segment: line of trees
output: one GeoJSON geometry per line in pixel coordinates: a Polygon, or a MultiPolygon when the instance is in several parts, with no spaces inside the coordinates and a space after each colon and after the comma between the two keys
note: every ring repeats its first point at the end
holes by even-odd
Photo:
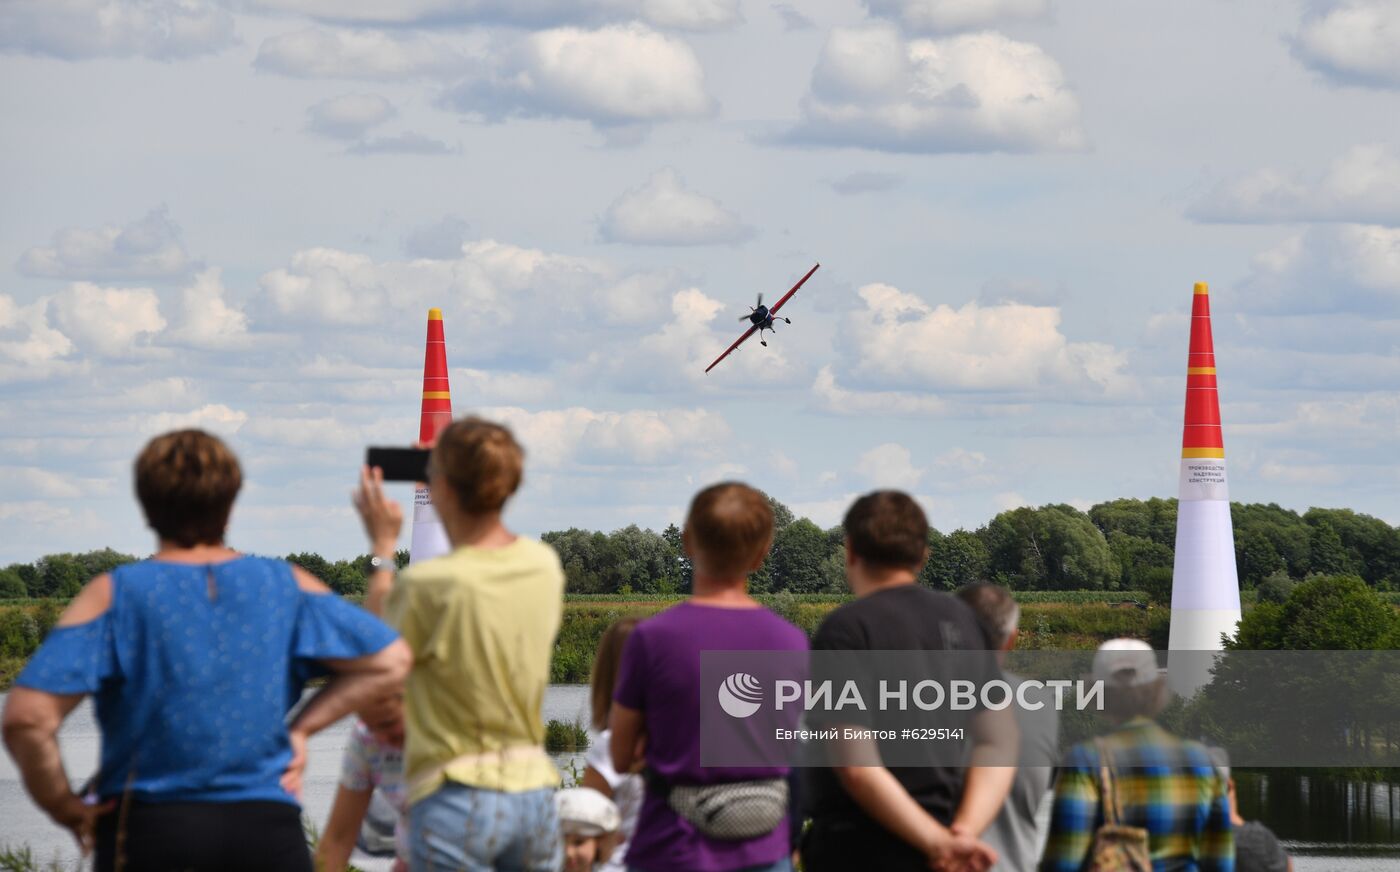
{"type": "MultiPolygon", "coordinates": [[[[1085,512],[1063,503],[1004,511],[976,530],[930,531],[930,557],[920,580],[931,587],[948,590],[978,579],[991,579],[1017,590],[1145,590],[1161,602],[1169,598],[1173,567],[1177,508],[1176,499],[1118,499],[1096,505],[1085,512]]],[[[1311,509],[1302,514],[1271,504],[1235,504],[1232,509],[1239,576],[1245,589],[1260,588],[1265,599],[1285,598],[1292,585],[1314,575],[1357,575],[1377,591],[1400,589],[1400,530],[1377,518],[1344,509],[1311,509]]],[[[563,559],[571,593],[665,593],[688,590],[689,570],[680,551],[680,532],[673,524],[659,534],[633,525],[611,533],[574,529],[544,535],[563,559]]],[[[844,536],[839,526],[824,530],[774,500],[776,528],[772,555],[751,582],[756,592],[844,592],[844,536]]]]}
{"type": "MultiPolygon", "coordinates": [[[[1161,602],[1170,596],[1177,509],[1176,499],[1118,499],[1096,505],[1085,512],[1063,503],[1003,511],[977,530],[930,531],[930,557],[920,580],[936,589],[952,589],[974,580],[991,579],[1017,590],[1144,590],[1161,602]]],[[[1282,601],[1296,583],[1315,575],[1355,575],[1376,591],[1400,590],[1400,530],[1377,518],[1345,509],[1310,509],[1302,514],[1271,504],[1232,504],[1237,565],[1242,587],[1259,590],[1260,599],[1282,601]]],[[[546,533],[542,538],[558,550],[571,593],[676,593],[690,590],[690,568],[682,552],[680,531],[674,524],[659,533],[632,525],[607,533],[576,528],[546,533]]],[[[837,593],[845,591],[843,534],[840,527],[824,529],[773,499],[776,527],[772,553],[750,584],[756,592],[837,593]]],[[[0,597],[64,597],[73,595],[88,578],[135,558],[106,549],[82,554],[58,554],[0,569],[0,597]]],[[[286,555],[343,594],[362,593],[368,569],[368,555],[334,562],[311,552],[286,555]]]]}
{"type": "MultiPolygon", "coordinates": [[[[29,598],[68,598],[73,596],[93,577],[140,558],[107,548],[78,554],[66,553],[48,555],[28,564],[16,563],[0,568],[0,599],[29,598]]],[[[370,568],[370,555],[362,555],[351,559],[331,561],[311,551],[285,555],[285,559],[306,569],[342,595],[363,595],[370,568]]],[[[396,553],[396,563],[401,568],[407,564],[409,555],[406,549],[396,553]]]]}

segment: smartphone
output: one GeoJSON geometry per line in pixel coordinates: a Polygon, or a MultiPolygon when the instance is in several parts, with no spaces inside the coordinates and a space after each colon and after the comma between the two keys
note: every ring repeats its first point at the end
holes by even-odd
{"type": "Polygon", "coordinates": [[[382,468],[384,481],[426,482],[428,478],[427,468],[430,449],[390,447],[371,447],[367,449],[366,462],[367,466],[382,468]]]}

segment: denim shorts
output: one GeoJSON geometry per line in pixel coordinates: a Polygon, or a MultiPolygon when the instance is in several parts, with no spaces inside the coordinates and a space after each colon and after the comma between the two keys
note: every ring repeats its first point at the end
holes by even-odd
{"type": "Polygon", "coordinates": [[[543,789],[514,793],[483,789],[447,782],[434,793],[412,805],[409,811],[410,872],[556,872],[563,864],[563,844],[559,832],[553,789],[543,789]]]}

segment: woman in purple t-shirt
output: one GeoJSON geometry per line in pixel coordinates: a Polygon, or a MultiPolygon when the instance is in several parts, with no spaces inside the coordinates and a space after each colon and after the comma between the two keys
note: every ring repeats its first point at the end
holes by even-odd
{"type": "Polygon", "coordinates": [[[644,763],[648,774],[647,791],[626,857],[629,869],[650,872],[684,869],[699,872],[787,872],[790,868],[790,821],[784,816],[771,831],[748,838],[716,838],[676,811],[667,793],[700,785],[740,782],[769,785],[787,777],[787,766],[734,768],[700,766],[701,650],[742,650],[807,651],[808,643],[804,632],[761,606],[747,592],[747,575],[762,566],[772,541],[773,515],[766,496],[739,483],[722,483],[703,490],[692,500],[682,540],[693,567],[693,598],[638,624],[625,646],[610,719],[612,758],[618,772],[633,771],[644,763]]]}

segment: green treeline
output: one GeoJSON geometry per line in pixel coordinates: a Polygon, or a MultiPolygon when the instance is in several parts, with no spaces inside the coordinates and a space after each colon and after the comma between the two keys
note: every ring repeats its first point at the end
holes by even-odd
{"type": "MultiPolygon", "coordinates": [[[[1065,504],[1018,508],[1001,513],[976,530],[930,531],[930,557],[920,580],[931,587],[948,590],[977,579],[993,580],[1019,591],[1144,591],[1155,601],[1167,602],[1171,584],[1177,501],[1155,498],[1147,500],[1121,499],[1094,505],[1087,513],[1065,504]]],[[[1316,575],[1355,575],[1378,592],[1400,591],[1400,530],[1377,518],[1345,509],[1310,509],[1302,514],[1271,504],[1232,504],[1237,566],[1242,587],[1267,600],[1281,601],[1296,583],[1316,575]]],[[[681,552],[680,530],[673,524],[659,533],[632,525],[608,533],[574,528],[544,534],[543,539],[557,549],[565,568],[570,594],[673,594],[690,590],[689,567],[681,552]]],[[[844,593],[843,537],[839,527],[824,530],[774,499],[776,530],[772,554],[750,582],[755,593],[844,593]]],[[[58,554],[0,569],[0,598],[72,597],[87,579],[135,558],[106,549],[82,554],[58,554]]],[[[332,561],[312,552],[285,555],[345,595],[363,593],[369,556],[332,561]]]]}
{"type": "MultiPolygon", "coordinates": [[[[64,553],[45,556],[30,564],[12,564],[0,569],[0,599],[68,599],[76,595],[85,583],[93,577],[142,558],[108,549],[78,554],[64,553]]],[[[319,578],[339,594],[352,596],[363,594],[370,569],[370,554],[362,555],[349,560],[330,561],[315,553],[303,552],[285,555],[284,559],[300,566],[319,578]]],[[[396,564],[401,568],[408,563],[408,550],[400,550],[396,555],[396,564]]]]}
{"type": "MultiPolygon", "coordinates": [[[[1156,602],[1169,601],[1174,555],[1176,500],[1120,499],[1095,505],[1086,513],[1064,503],[1004,511],[979,529],[930,533],[930,557],[920,580],[933,588],[950,590],[977,579],[993,580],[1019,591],[1144,591],[1156,602]]],[[[1400,530],[1379,519],[1344,509],[1311,509],[1302,514],[1271,504],[1232,504],[1238,568],[1242,586],[1272,600],[1286,596],[1292,585],[1314,575],[1356,575],[1377,591],[1400,591],[1400,530]]],[[[680,551],[680,531],[673,525],[659,534],[633,525],[608,533],[577,529],[548,533],[543,538],[558,550],[568,578],[568,591],[579,594],[663,594],[687,591],[690,571],[680,551]]],[[[774,500],[776,528],[773,550],[763,568],[750,579],[757,593],[841,593],[845,591],[843,537],[840,527],[824,530],[774,500]]]]}

